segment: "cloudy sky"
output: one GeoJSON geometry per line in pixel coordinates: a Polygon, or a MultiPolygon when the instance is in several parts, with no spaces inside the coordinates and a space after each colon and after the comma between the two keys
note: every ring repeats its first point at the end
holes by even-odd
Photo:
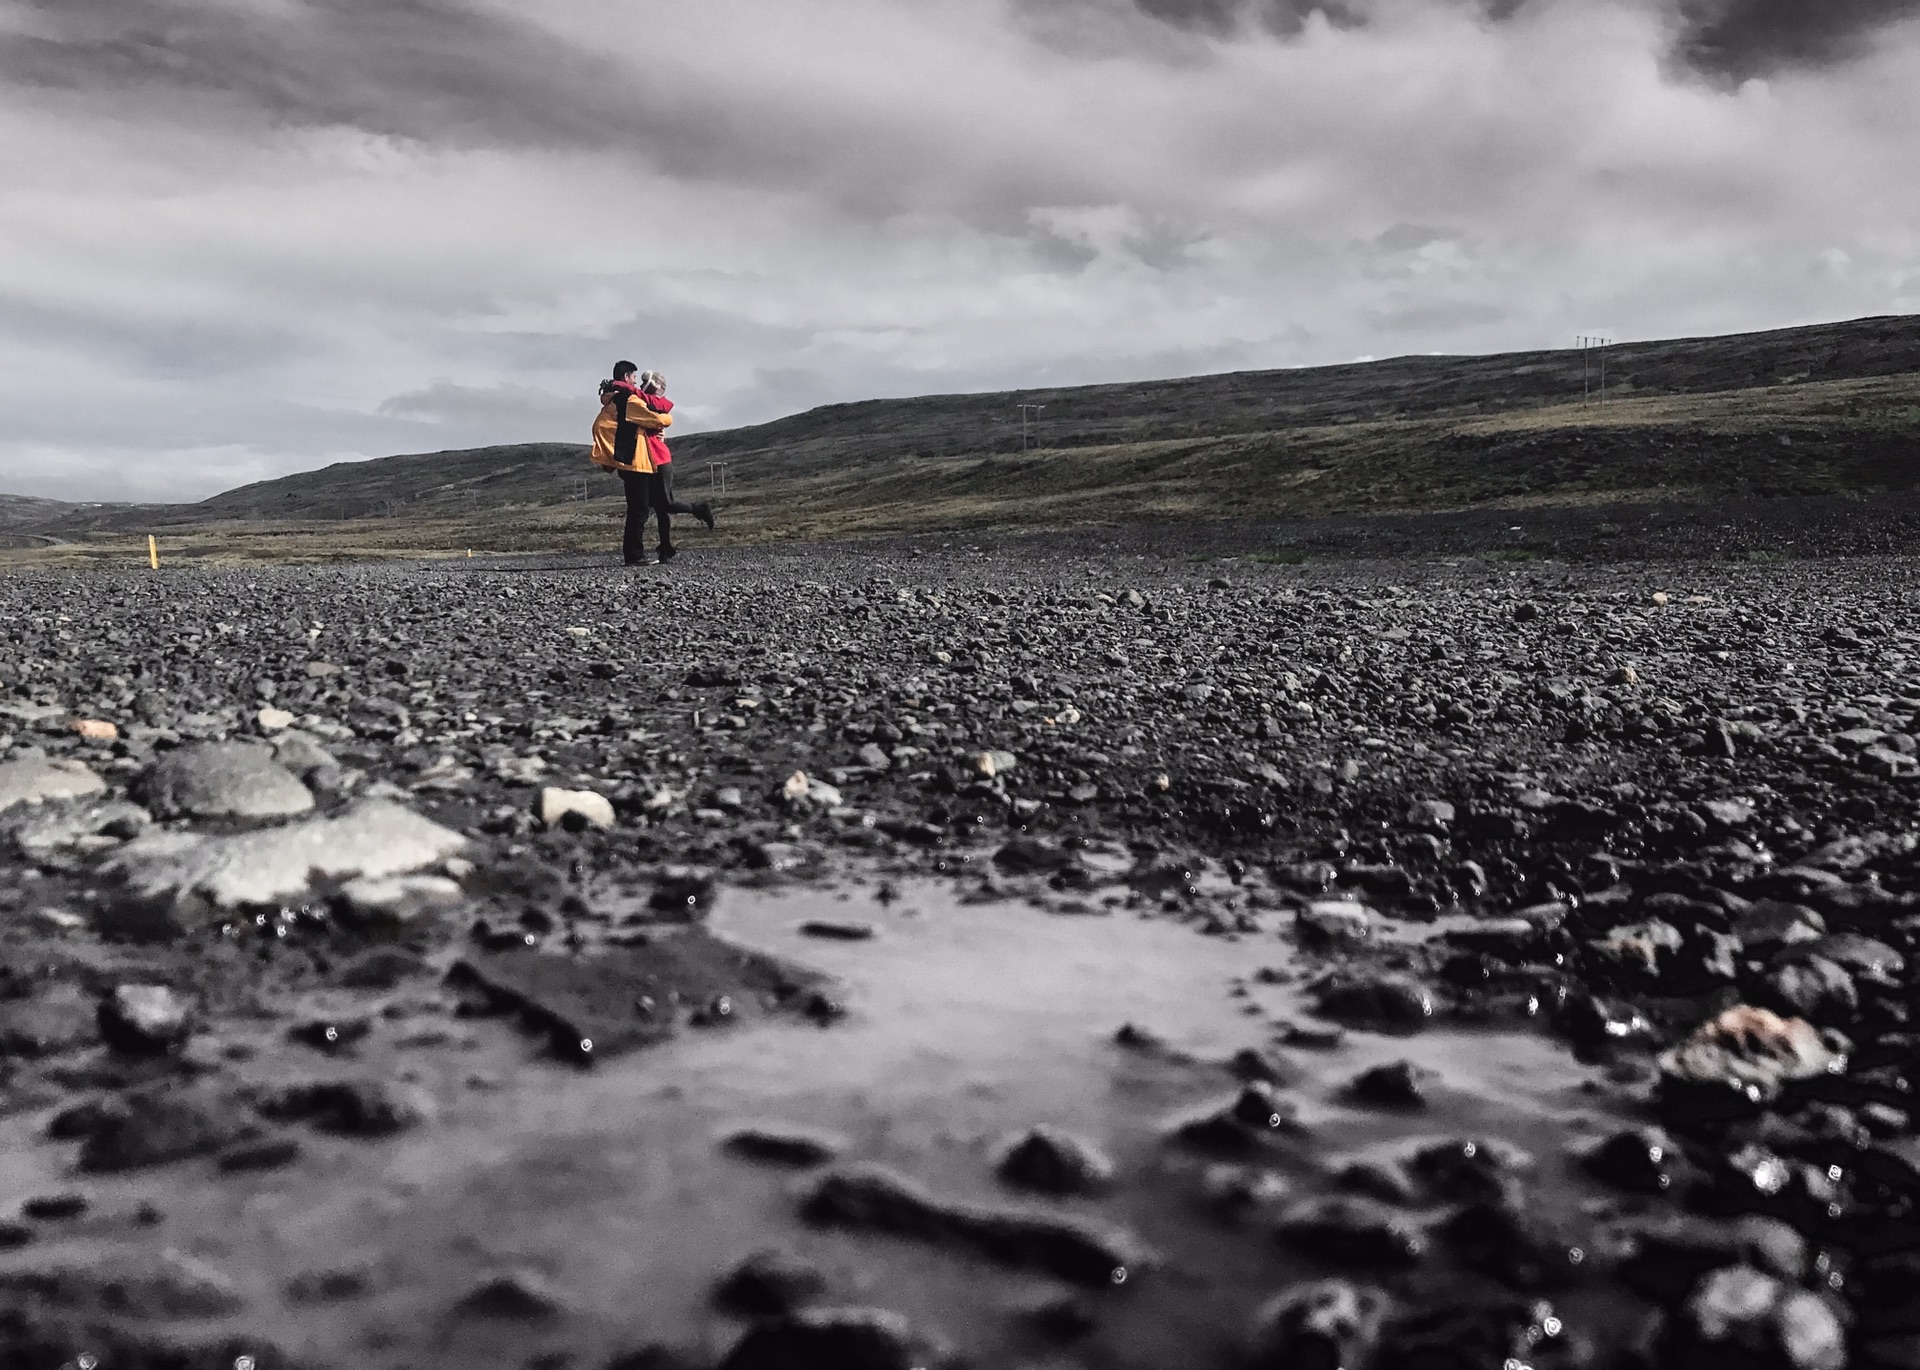
{"type": "Polygon", "coordinates": [[[595,382],[618,355],[667,372],[689,426],[734,426],[841,399],[1339,362],[1364,356],[1568,345],[1576,333],[1672,337],[1920,309],[1920,0],[734,0],[0,0],[0,491],[85,499],[183,498],[346,458],[534,439],[584,440],[595,382]]]}

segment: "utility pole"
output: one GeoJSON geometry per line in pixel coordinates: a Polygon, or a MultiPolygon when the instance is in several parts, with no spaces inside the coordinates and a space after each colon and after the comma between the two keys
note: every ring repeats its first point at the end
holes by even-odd
{"type": "Polygon", "coordinates": [[[1600,402],[1605,405],[1605,348],[1614,341],[1609,337],[1594,335],[1577,335],[1576,344],[1582,349],[1583,404],[1591,403],[1593,393],[1591,353],[1598,352],[1599,385],[1600,402]]]}
{"type": "Polygon", "coordinates": [[[1020,403],[1016,405],[1022,413],[1022,449],[1024,453],[1029,447],[1028,429],[1029,413],[1042,411],[1047,406],[1040,404],[1020,403]]]}

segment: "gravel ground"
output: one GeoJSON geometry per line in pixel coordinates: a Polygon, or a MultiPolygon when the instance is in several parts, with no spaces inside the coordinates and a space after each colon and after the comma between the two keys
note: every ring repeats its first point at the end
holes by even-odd
{"type": "MultiPolygon", "coordinates": [[[[1911,1123],[1920,891],[1920,619],[1908,560],[1870,557],[1772,564],[1189,560],[1075,539],[710,552],[633,573],[577,560],[0,579],[0,1068],[0,1361],[29,1367],[178,1365],[913,1366],[1920,1365],[1920,1150],[1911,1123]],[[707,1042],[856,1041],[861,956],[902,891],[954,907],[1017,905],[1099,942],[1148,917],[1238,969],[1218,997],[1247,1024],[1245,1049],[1203,1061],[1166,1044],[1118,992],[1097,1031],[1168,1101],[1145,1142],[1001,1110],[1018,1139],[970,1181],[947,1143],[894,1147],[768,1123],[720,1143],[747,1174],[797,1178],[712,1223],[761,1224],[781,1245],[730,1251],[690,1230],[648,1233],[715,1301],[696,1315],[665,1291],[595,1295],[533,1261],[406,1262],[406,1246],[450,1231],[395,1175],[542,1129],[583,1078],[644,1081],[707,1042]],[[385,1253],[426,1292],[332,1244],[314,1213],[351,1200],[390,1208],[385,1253]],[[781,946],[714,932],[732,899],[815,911],[781,946]],[[1512,1096],[1447,1078],[1531,1042],[1512,1096]],[[970,1304],[953,1270],[1021,1272],[997,1313],[970,1304]],[[308,1238],[218,1238],[217,1215],[308,1238]]],[[[579,1222],[626,1181],[565,1177],[527,1179],[540,1207],[579,1222]]],[[[995,932],[1013,977],[1023,937],[995,932]]]]}

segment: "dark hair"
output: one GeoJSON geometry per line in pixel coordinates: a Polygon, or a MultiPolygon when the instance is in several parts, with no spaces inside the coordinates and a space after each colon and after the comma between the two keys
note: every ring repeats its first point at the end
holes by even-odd
{"type": "Polygon", "coordinates": [[[635,373],[638,368],[634,362],[622,360],[614,364],[612,375],[615,381],[623,380],[635,373]]]}

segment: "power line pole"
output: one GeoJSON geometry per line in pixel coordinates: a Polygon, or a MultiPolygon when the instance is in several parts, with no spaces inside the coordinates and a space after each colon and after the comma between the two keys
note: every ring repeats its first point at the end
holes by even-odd
{"type": "Polygon", "coordinates": [[[1598,352],[1599,388],[1601,403],[1605,401],[1605,348],[1614,341],[1609,337],[1594,335],[1577,335],[1576,343],[1582,350],[1583,405],[1591,402],[1593,394],[1592,375],[1592,354],[1598,352]]]}
{"type": "Polygon", "coordinates": [[[1028,427],[1029,411],[1036,412],[1043,410],[1046,406],[1041,404],[1021,403],[1017,405],[1022,414],[1022,452],[1028,450],[1029,444],[1028,427]]]}

